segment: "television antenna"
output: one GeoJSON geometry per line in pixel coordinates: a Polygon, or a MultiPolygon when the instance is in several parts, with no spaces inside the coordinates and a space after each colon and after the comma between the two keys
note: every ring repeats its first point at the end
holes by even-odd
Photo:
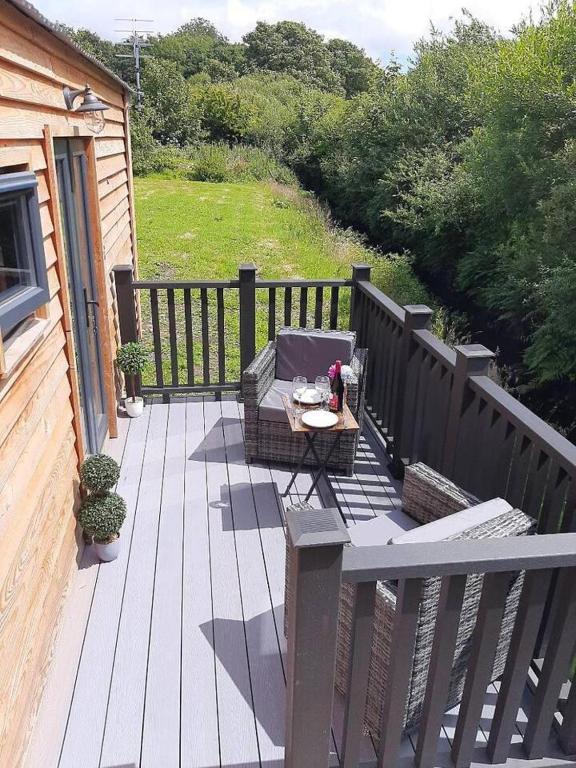
{"type": "Polygon", "coordinates": [[[141,85],[141,59],[149,57],[141,50],[151,45],[147,40],[147,36],[152,34],[153,30],[149,29],[139,29],[140,24],[151,24],[154,20],[150,19],[132,18],[116,18],[115,21],[120,22],[131,22],[131,29],[116,29],[115,31],[119,33],[127,33],[128,37],[120,44],[131,47],[131,52],[127,53],[115,54],[120,58],[129,58],[134,60],[136,91],[136,109],[141,110],[143,98],[143,93],[141,85]]]}

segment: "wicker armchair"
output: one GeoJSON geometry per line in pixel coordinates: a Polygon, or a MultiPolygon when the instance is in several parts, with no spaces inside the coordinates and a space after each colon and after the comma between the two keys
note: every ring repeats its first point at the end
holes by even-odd
{"type": "MultiPolygon", "coordinates": [[[[242,391],[244,402],[245,434],[245,453],[247,464],[257,459],[292,464],[299,462],[305,449],[305,443],[301,435],[293,435],[286,418],[271,419],[266,417],[266,409],[262,408],[263,402],[271,391],[275,390],[279,393],[291,391],[291,380],[282,380],[277,369],[277,342],[269,342],[244,372],[242,378],[242,391]]],[[[347,383],[347,404],[361,427],[363,420],[367,350],[354,348],[350,363],[354,375],[347,383]]],[[[337,449],[332,452],[329,468],[350,476],[353,470],[358,438],[358,434],[347,433],[342,436],[337,449]]],[[[315,441],[316,450],[323,460],[333,444],[333,436],[319,434],[315,441]]],[[[296,329],[283,329],[280,333],[313,334],[320,338],[334,336],[336,332],[329,331],[296,329]]],[[[323,361],[314,375],[327,373],[328,365],[323,361]]],[[[305,463],[314,465],[314,456],[309,456],[305,463]]],[[[347,334],[354,340],[354,334],[347,334]]],[[[308,379],[313,380],[309,372],[308,379]]]]}
{"type": "MultiPolygon", "coordinates": [[[[454,525],[455,533],[441,537],[445,540],[495,538],[530,534],[535,531],[535,521],[519,510],[514,510],[501,499],[477,506],[478,500],[423,464],[416,464],[407,468],[403,493],[403,512],[409,518],[390,539],[398,520],[393,523],[379,518],[353,526],[349,530],[354,545],[355,538],[363,544],[378,544],[378,527],[385,531],[383,543],[401,546],[402,540],[409,540],[417,530],[421,532],[435,521],[455,515],[450,522],[455,522],[464,509],[468,518],[466,524],[454,525]],[[490,505],[493,511],[482,516],[481,509],[490,505]],[[355,532],[364,536],[354,536],[355,532]]],[[[396,603],[396,583],[380,581],[377,586],[374,627],[365,717],[365,726],[372,735],[379,739],[380,719],[392,653],[392,636],[396,603]]],[[[424,580],[408,700],[404,723],[406,731],[419,725],[423,707],[440,593],[441,579],[424,580]]],[[[483,584],[483,575],[468,576],[453,663],[447,709],[456,705],[462,698],[473,632],[483,584]]],[[[339,692],[346,695],[348,682],[354,605],[356,587],[351,584],[343,583],[340,598],[335,686],[339,692]]],[[[491,678],[496,680],[503,672],[523,583],[523,572],[511,577],[498,648],[491,678]]],[[[286,607],[291,600],[288,578],[293,549],[287,541],[286,584],[286,607]]]]}

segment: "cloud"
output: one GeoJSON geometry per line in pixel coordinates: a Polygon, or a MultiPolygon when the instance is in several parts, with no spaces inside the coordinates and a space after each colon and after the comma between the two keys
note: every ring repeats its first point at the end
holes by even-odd
{"type": "Polygon", "coordinates": [[[452,17],[459,16],[463,5],[475,15],[506,33],[510,27],[538,5],[534,0],[261,0],[202,0],[186,3],[176,0],[163,0],[161,6],[153,0],[124,0],[119,12],[117,0],[99,0],[98,4],[79,3],[75,0],[37,0],[37,7],[51,19],[77,26],[85,26],[110,39],[119,39],[120,35],[114,32],[120,25],[113,20],[120,12],[122,16],[154,19],[154,23],[143,27],[150,27],[159,32],[168,32],[191,18],[202,16],[209,19],[233,40],[238,40],[260,20],[272,22],[284,19],[303,21],[328,37],[339,36],[349,39],[363,47],[374,57],[387,60],[392,49],[402,58],[409,55],[416,40],[426,34],[431,23],[442,29],[449,29],[452,17]]]}

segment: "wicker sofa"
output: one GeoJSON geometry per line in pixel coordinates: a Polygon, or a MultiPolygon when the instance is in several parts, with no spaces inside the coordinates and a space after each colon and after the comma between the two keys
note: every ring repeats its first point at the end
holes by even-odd
{"type": "MultiPolygon", "coordinates": [[[[415,541],[428,542],[445,540],[495,538],[524,535],[535,532],[535,520],[498,498],[480,505],[478,500],[420,462],[407,468],[403,491],[403,508],[394,512],[393,516],[384,515],[350,527],[349,532],[354,547],[388,543],[395,546],[415,541]]],[[[380,721],[392,651],[392,637],[396,600],[396,583],[380,581],[377,586],[374,628],[364,726],[379,739],[380,721]]],[[[422,713],[440,593],[441,579],[424,580],[409,693],[404,723],[406,731],[419,725],[422,713]]],[[[464,686],[471,643],[483,582],[483,575],[468,576],[462,609],[450,684],[447,709],[453,708],[461,699],[464,686]]],[[[341,588],[335,681],[337,690],[345,695],[347,691],[355,594],[355,586],[344,583],[341,588]]],[[[523,582],[523,573],[516,573],[511,578],[498,648],[493,669],[492,680],[497,679],[503,671],[523,582]]],[[[290,602],[289,575],[293,549],[287,541],[286,581],[286,619],[290,602]]]]}
{"type": "MultiPolygon", "coordinates": [[[[355,334],[351,332],[308,329],[284,328],[279,333],[275,342],[270,342],[243,373],[242,379],[245,425],[245,453],[248,464],[257,459],[292,464],[299,463],[305,449],[304,436],[292,434],[281,400],[282,394],[291,394],[293,376],[305,375],[312,384],[316,376],[326,374],[330,365],[337,359],[351,366],[353,374],[347,383],[347,404],[361,427],[364,413],[364,394],[367,351],[355,347],[355,334]]],[[[330,458],[329,468],[350,476],[353,471],[358,435],[353,433],[345,433],[330,458]]],[[[333,444],[333,436],[319,434],[315,440],[315,447],[323,460],[333,444]]],[[[310,455],[305,463],[314,464],[314,457],[310,455]]]]}

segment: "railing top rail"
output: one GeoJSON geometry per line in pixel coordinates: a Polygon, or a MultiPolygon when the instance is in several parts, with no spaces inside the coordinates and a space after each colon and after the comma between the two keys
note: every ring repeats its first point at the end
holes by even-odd
{"type": "Polygon", "coordinates": [[[155,289],[159,290],[170,289],[184,289],[239,288],[239,280],[228,280],[182,281],[141,281],[139,280],[132,283],[133,289],[155,289]]]}
{"type": "Polygon", "coordinates": [[[500,411],[504,412],[511,423],[529,437],[531,441],[557,462],[566,471],[572,476],[576,476],[576,446],[553,428],[487,376],[470,376],[468,382],[471,389],[500,411]]]}
{"type": "Polygon", "coordinates": [[[349,279],[290,279],[268,280],[256,279],[256,288],[319,288],[342,287],[352,287],[353,281],[349,279]]]}
{"type": "Polygon", "coordinates": [[[368,281],[359,281],[357,284],[358,288],[367,296],[379,307],[397,322],[403,325],[405,318],[405,310],[397,304],[385,294],[368,281]]]}
{"type": "Polygon", "coordinates": [[[508,538],[497,538],[481,540],[463,540],[428,543],[351,547],[344,548],[342,577],[344,581],[354,583],[382,580],[441,577],[447,576],[576,566],[576,533],[566,533],[508,538]]]}
{"type": "Polygon", "coordinates": [[[456,360],[457,356],[455,351],[433,334],[430,330],[425,329],[413,331],[413,335],[419,344],[430,352],[432,356],[450,368],[454,368],[456,364],[456,360]]]}

